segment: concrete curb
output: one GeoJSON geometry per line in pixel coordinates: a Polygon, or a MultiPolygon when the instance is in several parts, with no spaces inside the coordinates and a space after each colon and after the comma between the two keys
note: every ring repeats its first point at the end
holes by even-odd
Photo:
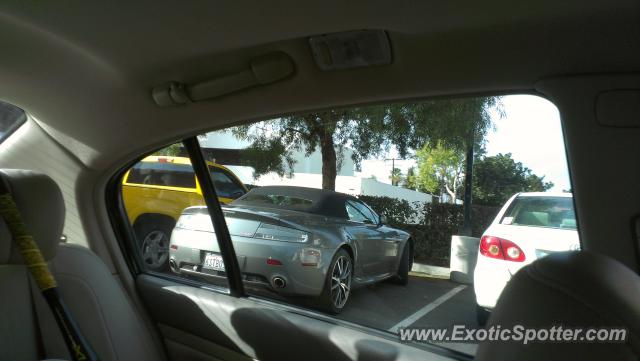
{"type": "Polygon", "coordinates": [[[422,264],[414,262],[411,272],[422,274],[428,277],[438,278],[445,279],[450,279],[450,268],[422,264]]]}

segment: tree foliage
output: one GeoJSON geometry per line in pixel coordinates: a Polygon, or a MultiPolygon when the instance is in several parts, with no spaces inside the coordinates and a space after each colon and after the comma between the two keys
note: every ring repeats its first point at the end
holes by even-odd
{"type": "Polygon", "coordinates": [[[407,171],[407,172],[406,176],[404,180],[403,187],[408,189],[415,190],[419,190],[419,187],[417,175],[415,167],[410,167],[407,171]]]}
{"type": "Polygon", "coordinates": [[[155,155],[164,156],[183,156],[185,151],[183,147],[182,143],[175,143],[156,152],[155,155]]]}
{"type": "Polygon", "coordinates": [[[525,192],[546,191],[550,189],[555,185],[551,182],[545,182],[544,176],[538,176],[520,162],[516,162],[510,153],[484,157],[476,160],[474,167],[473,190],[473,196],[475,204],[490,206],[501,206],[514,194],[520,192],[525,192]]]}
{"type": "Polygon", "coordinates": [[[491,108],[501,105],[498,97],[439,100],[433,100],[416,103],[404,103],[330,110],[302,115],[294,115],[232,128],[233,135],[239,139],[248,140],[258,159],[255,176],[274,171],[283,176],[293,163],[292,151],[303,151],[308,156],[318,148],[322,156],[322,187],[326,189],[335,189],[335,179],[346,147],[352,150],[352,159],[357,165],[364,159],[385,154],[394,146],[402,159],[429,143],[440,143],[449,148],[463,149],[469,141],[472,130],[475,135],[474,143],[482,143],[487,132],[491,126],[489,113],[491,108]],[[269,157],[260,154],[271,153],[269,157]]]}
{"type": "Polygon", "coordinates": [[[405,181],[405,179],[401,169],[397,168],[393,168],[393,169],[389,178],[391,182],[392,185],[397,186],[405,181]]]}
{"type": "Polygon", "coordinates": [[[434,148],[428,144],[417,152],[418,173],[417,178],[417,184],[431,193],[438,194],[442,194],[444,190],[449,194],[451,203],[455,202],[456,196],[460,189],[464,175],[464,152],[456,148],[448,148],[440,141],[434,148]]]}

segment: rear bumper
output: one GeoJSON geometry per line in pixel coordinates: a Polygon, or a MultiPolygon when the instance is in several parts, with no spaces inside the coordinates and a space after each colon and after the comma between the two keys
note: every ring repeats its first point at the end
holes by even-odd
{"type": "Polygon", "coordinates": [[[474,288],[477,304],[483,308],[490,309],[494,308],[501,293],[512,276],[505,261],[491,259],[479,254],[477,262],[474,272],[474,288]]]}
{"type": "MultiPolygon", "coordinates": [[[[320,296],[324,285],[327,271],[335,250],[331,249],[312,247],[306,243],[298,243],[264,240],[237,236],[233,236],[232,240],[243,278],[248,285],[263,286],[281,294],[290,295],[320,296]],[[280,261],[281,265],[267,264],[268,259],[275,261],[280,261]]],[[[206,252],[219,253],[217,241],[213,233],[175,228],[171,237],[170,259],[176,267],[178,272],[191,274],[195,272],[224,277],[224,273],[211,270],[202,267],[206,252]]]]}

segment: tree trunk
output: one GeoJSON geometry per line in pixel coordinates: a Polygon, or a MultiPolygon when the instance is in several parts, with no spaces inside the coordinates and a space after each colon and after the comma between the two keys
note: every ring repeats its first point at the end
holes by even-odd
{"type": "Polygon", "coordinates": [[[332,133],[326,132],[322,136],[321,142],[322,168],[322,188],[335,191],[335,184],[337,173],[337,160],[332,133]]]}
{"type": "MultiPolygon", "coordinates": [[[[456,198],[456,192],[455,192],[448,187],[449,186],[445,184],[445,188],[450,197],[449,203],[454,204],[455,204],[456,198]]],[[[457,188],[455,182],[453,188],[455,189],[457,188]]]]}

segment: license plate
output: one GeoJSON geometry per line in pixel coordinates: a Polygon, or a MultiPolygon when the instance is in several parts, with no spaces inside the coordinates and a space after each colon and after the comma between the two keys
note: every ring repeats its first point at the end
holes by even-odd
{"type": "Polygon", "coordinates": [[[216,254],[211,253],[207,253],[204,260],[203,265],[203,267],[212,269],[218,271],[225,271],[225,268],[223,260],[221,256],[216,254]]]}

